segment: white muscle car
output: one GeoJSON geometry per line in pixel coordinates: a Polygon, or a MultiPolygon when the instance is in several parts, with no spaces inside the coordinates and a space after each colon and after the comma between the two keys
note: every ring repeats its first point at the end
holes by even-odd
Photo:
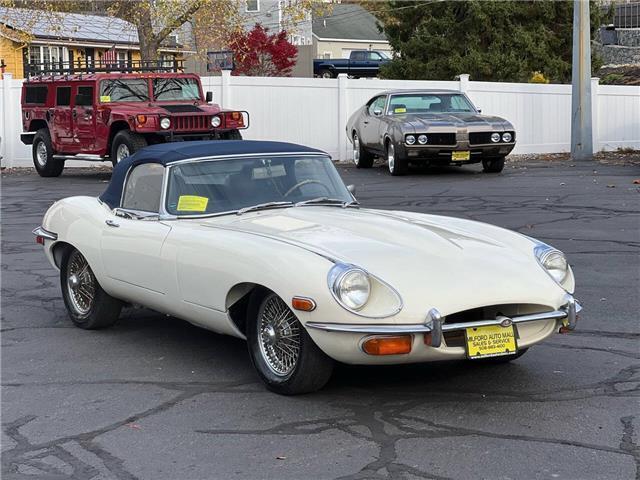
{"type": "Polygon", "coordinates": [[[574,276],[562,252],[526,236],[486,224],[442,216],[361,208],[342,181],[326,153],[298,145],[273,142],[217,141],[158,144],[142,150],[116,165],[109,186],[99,198],[80,196],[57,201],[46,213],[42,225],[33,231],[52,264],[59,269],[64,302],[74,323],[84,329],[108,327],[116,321],[124,304],[139,304],[217,332],[245,338],[256,370],[269,389],[287,395],[320,389],[330,378],[334,361],[356,364],[398,364],[456,359],[509,361],[555,332],[567,332],[575,328],[579,306],[573,297],[574,276]]]}

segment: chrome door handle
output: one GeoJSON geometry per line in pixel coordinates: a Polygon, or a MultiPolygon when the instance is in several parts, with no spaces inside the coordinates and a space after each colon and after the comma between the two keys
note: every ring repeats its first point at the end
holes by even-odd
{"type": "Polygon", "coordinates": [[[120,225],[114,221],[110,219],[106,219],[108,220],[105,220],[106,225],[110,226],[111,227],[119,227],[120,225]]]}

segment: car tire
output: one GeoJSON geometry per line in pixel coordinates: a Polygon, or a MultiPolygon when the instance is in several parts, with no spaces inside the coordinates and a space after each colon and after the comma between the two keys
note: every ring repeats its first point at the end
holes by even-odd
{"type": "Polygon", "coordinates": [[[332,71],[328,69],[322,69],[321,71],[320,69],[318,76],[322,78],[335,78],[335,77],[332,71]]]}
{"type": "Polygon", "coordinates": [[[353,156],[354,162],[357,168],[372,168],[374,161],[374,155],[372,154],[363,147],[360,141],[360,138],[357,132],[353,132],[352,140],[353,148],[353,156]]]}
{"type": "Polygon", "coordinates": [[[86,259],[77,249],[71,248],[63,254],[60,271],[60,280],[64,302],[71,320],[77,327],[88,330],[105,328],[114,324],[118,319],[123,305],[121,301],[112,297],[101,288],[86,259]]]}
{"type": "Polygon", "coordinates": [[[60,159],[54,158],[54,151],[50,135],[48,129],[44,128],[37,131],[33,138],[32,151],[32,156],[35,169],[41,177],[56,177],[60,175],[64,168],[64,160],[60,159]]]}
{"type": "Polygon", "coordinates": [[[225,132],[221,135],[221,139],[226,140],[242,140],[242,136],[239,130],[231,130],[227,132],[225,132]]]}
{"type": "Polygon", "coordinates": [[[408,163],[407,159],[403,158],[397,154],[393,141],[389,140],[386,144],[386,155],[388,166],[389,172],[394,176],[401,176],[406,174],[408,170],[408,163]]]}
{"type": "Polygon", "coordinates": [[[529,348],[525,348],[518,351],[515,354],[495,357],[485,358],[486,359],[469,360],[475,363],[491,365],[503,364],[508,363],[519,358],[527,352],[529,348]]]}
{"type": "Polygon", "coordinates": [[[148,145],[146,139],[142,136],[128,130],[120,130],[115,136],[112,142],[110,156],[113,166],[114,166],[120,161],[148,145]]]}
{"type": "Polygon", "coordinates": [[[485,173],[500,173],[504,169],[505,161],[505,157],[497,157],[499,158],[482,159],[483,171],[485,173]]]}
{"type": "Polygon", "coordinates": [[[333,360],[318,348],[295,315],[283,300],[271,290],[253,293],[249,304],[246,334],[250,358],[259,376],[269,390],[282,395],[294,395],[308,393],[321,389],[328,381],[333,371],[333,360]],[[274,320],[279,320],[274,326],[274,320]]]}

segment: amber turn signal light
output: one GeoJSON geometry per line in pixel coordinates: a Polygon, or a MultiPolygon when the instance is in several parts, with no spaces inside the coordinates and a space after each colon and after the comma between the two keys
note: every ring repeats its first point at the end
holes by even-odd
{"type": "Polygon", "coordinates": [[[138,114],[136,117],[138,124],[142,125],[146,123],[147,119],[146,115],[138,114]]]}
{"type": "Polygon", "coordinates": [[[297,296],[292,298],[292,307],[297,310],[304,311],[312,311],[316,308],[316,304],[314,300],[306,297],[299,297],[297,296]]]}
{"type": "Polygon", "coordinates": [[[410,353],[412,345],[412,337],[409,335],[404,335],[400,336],[371,337],[361,345],[364,352],[370,355],[391,355],[406,354],[410,353]]]}

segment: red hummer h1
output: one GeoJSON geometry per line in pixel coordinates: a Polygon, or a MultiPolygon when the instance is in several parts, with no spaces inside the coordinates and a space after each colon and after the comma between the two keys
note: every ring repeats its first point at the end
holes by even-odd
{"type": "Polygon", "coordinates": [[[21,137],[23,144],[32,145],[33,164],[40,175],[45,177],[60,176],[66,160],[111,160],[114,164],[147,145],[162,142],[211,139],[242,139],[239,130],[248,128],[248,112],[223,110],[212,102],[212,92],[203,93],[198,75],[181,73],[106,73],[56,75],[33,77],[24,82],[21,99],[23,130],[21,137]]]}

